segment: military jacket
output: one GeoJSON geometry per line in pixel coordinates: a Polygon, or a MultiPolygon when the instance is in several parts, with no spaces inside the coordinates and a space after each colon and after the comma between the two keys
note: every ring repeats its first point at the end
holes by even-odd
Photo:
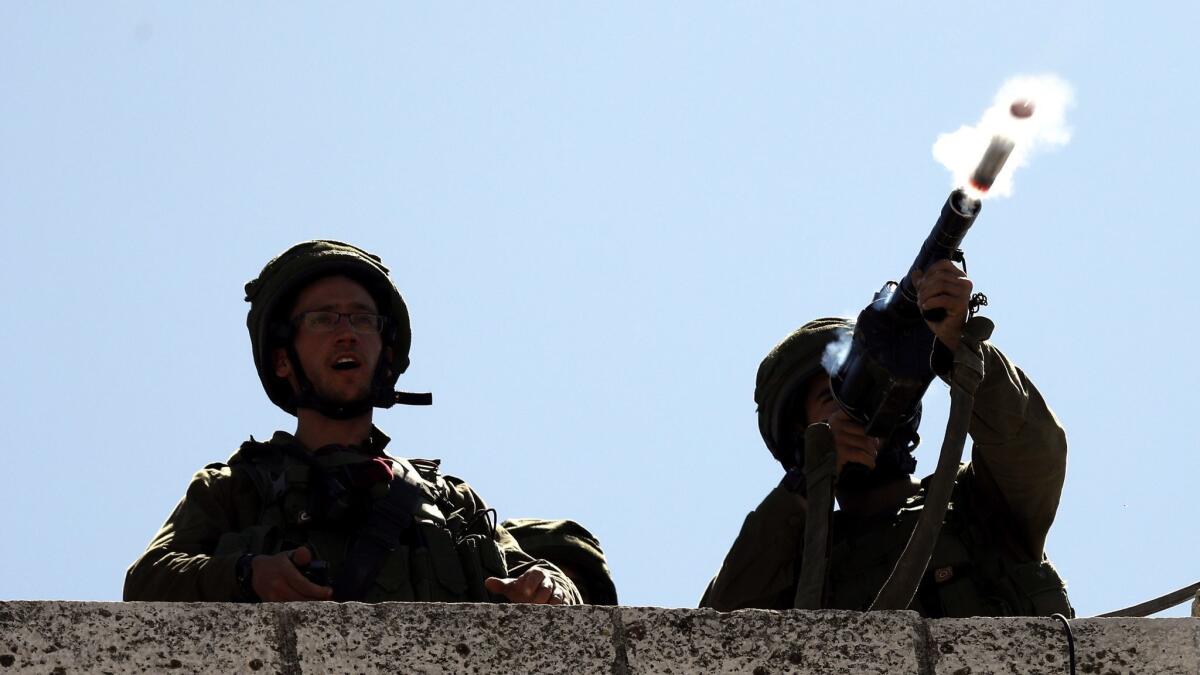
{"type": "Polygon", "coordinates": [[[386,465],[383,475],[408,482],[419,497],[411,507],[411,521],[383,562],[363,601],[505,601],[482,588],[488,576],[513,577],[539,567],[566,592],[568,604],[580,602],[575,586],[557,567],[528,555],[496,521],[495,514],[464,480],[439,474],[436,461],[399,459],[382,454],[389,439],[374,428],[366,451],[346,449],[309,453],[289,434],[279,431],[266,443],[249,440],[224,464],[212,464],[195,475],[185,495],[143,554],[126,572],[124,600],[173,601],[245,601],[235,575],[236,560],[248,553],[268,554],[308,545],[325,565],[329,578],[337,578],[357,537],[361,536],[374,502],[388,493],[388,479],[380,479],[379,469],[386,465]]]}
{"type": "MultiPolygon", "coordinates": [[[[1067,445],[1064,431],[1027,376],[990,343],[982,343],[986,375],[977,392],[970,431],[973,442],[971,460],[959,472],[949,510],[924,579],[910,608],[927,617],[1073,614],[1061,578],[1044,555],[1044,543],[1058,505],[1065,474],[1067,445]]],[[[704,595],[700,605],[724,611],[746,608],[791,609],[800,572],[807,505],[803,497],[777,486],[746,519],[721,568],[704,595]]],[[[870,605],[905,546],[924,505],[924,486],[896,512],[863,519],[839,510],[834,515],[824,608],[864,610],[870,605]]]]}

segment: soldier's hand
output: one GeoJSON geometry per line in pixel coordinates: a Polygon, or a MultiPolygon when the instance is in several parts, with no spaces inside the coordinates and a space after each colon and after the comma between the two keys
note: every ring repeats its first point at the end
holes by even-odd
{"type": "Polygon", "coordinates": [[[526,604],[549,604],[556,605],[565,603],[566,593],[543,570],[535,568],[527,571],[517,578],[506,578],[490,577],[485,580],[485,586],[490,592],[502,595],[512,602],[526,604]]]}
{"type": "Polygon", "coordinates": [[[949,260],[940,260],[929,267],[924,273],[913,272],[912,281],[918,292],[918,305],[922,312],[938,308],[946,310],[946,317],[938,323],[927,322],[931,330],[944,345],[954,351],[957,347],[968,315],[968,311],[973,285],[964,272],[949,260]]]}
{"type": "Polygon", "coordinates": [[[846,463],[853,462],[874,469],[879,449],[881,445],[881,440],[867,435],[863,426],[851,418],[839,408],[826,421],[830,426],[836,450],[836,471],[839,476],[846,463]]]}
{"type": "Polygon", "coordinates": [[[312,551],[305,546],[291,551],[286,551],[271,555],[257,555],[252,560],[252,585],[255,592],[263,602],[309,601],[330,600],[333,594],[332,588],[315,584],[302,575],[300,569],[307,567],[312,561],[312,551]]]}

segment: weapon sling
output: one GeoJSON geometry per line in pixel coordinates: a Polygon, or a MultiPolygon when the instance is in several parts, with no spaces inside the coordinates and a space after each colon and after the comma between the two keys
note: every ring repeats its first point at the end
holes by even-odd
{"type": "Polygon", "coordinates": [[[1200,582],[1198,582],[1169,593],[1136,605],[1098,615],[1102,618],[1129,617],[1145,617],[1178,605],[1197,596],[1197,592],[1200,591],[1200,582]]]}
{"type": "Polygon", "coordinates": [[[793,604],[793,608],[816,610],[822,608],[831,535],[830,524],[833,508],[834,490],[836,475],[836,451],[830,427],[827,423],[818,423],[809,426],[805,431],[805,454],[807,501],[803,556],[800,576],[793,604]]]}
{"type": "MultiPolygon", "coordinates": [[[[951,403],[947,426],[936,470],[930,483],[924,506],[911,536],[893,571],[868,610],[902,610],[908,608],[932,555],[950,501],[969,430],[974,404],[974,395],[984,375],[982,358],[966,345],[962,344],[955,352],[954,366],[951,375],[951,403]]],[[[990,336],[983,335],[979,342],[990,336]]],[[[990,334],[990,326],[984,331],[990,334]]]]}

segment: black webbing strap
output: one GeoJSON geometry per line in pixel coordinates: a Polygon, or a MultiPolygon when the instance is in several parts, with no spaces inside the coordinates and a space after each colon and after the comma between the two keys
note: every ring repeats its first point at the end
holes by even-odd
{"type": "Polygon", "coordinates": [[[432,393],[423,393],[396,391],[393,394],[394,403],[404,405],[428,406],[432,404],[432,393]]]}
{"type": "Polygon", "coordinates": [[[824,422],[808,426],[805,432],[805,465],[807,484],[807,508],[801,571],[793,604],[794,608],[814,610],[822,608],[831,535],[830,522],[832,516],[836,467],[836,451],[830,426],[824,422]]]}
{"type": "Polygon", "coordinates": [[[398,469],[389,485],[388,494],[383,498],[375,501],[365,522],[358,532],[347,554],[344,565],[333,582],[334,600],[340,602],[360,600],[364,598],[382,569],[387,556],[396,550],[404,534],[414,523],[413,517],[424,497],[422,486],[403,469],[398,469]]]}

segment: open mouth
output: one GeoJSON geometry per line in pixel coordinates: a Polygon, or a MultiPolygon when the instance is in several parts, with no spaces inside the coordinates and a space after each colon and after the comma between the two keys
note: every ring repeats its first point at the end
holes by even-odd
{"type": "Polygon", "coordinates": [[[360,367],[360,362],[355,358],[351,356],[343,356],[336,359],[332,365],[332,368],[336,370],[343,371],[352,370],[360,367]]]}

